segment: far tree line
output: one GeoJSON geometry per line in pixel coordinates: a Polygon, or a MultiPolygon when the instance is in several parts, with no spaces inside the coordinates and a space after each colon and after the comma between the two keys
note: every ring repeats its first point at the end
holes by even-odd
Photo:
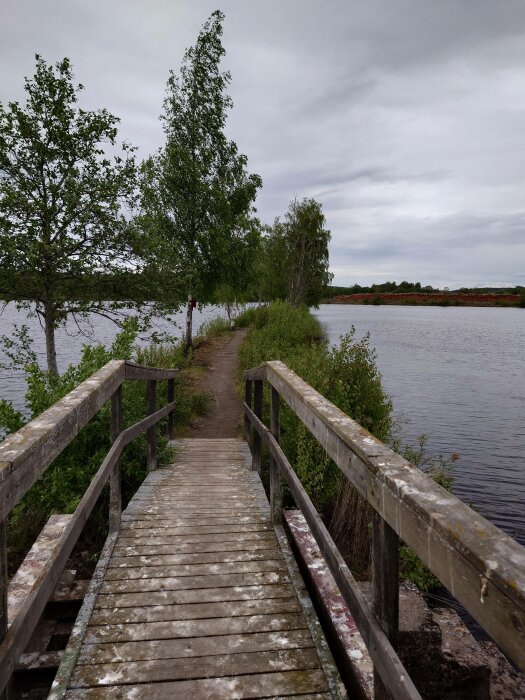
{"type": "Polygon", "coordinates": [[[226,91],[232,77],[219,66],[225,52],[221,42],[223,14],[216,10],[205,23],[194,46],[186,51],[179,73],[170,72],[161,117],[166,141],[157,152],[138,164],[134,147],[118,141],[118,118],[103,109],[88,112],[77,105],[83,85],[75,85],[71,62],[66,58],[51,67],[37,54],[35,76],[25,79],[26,105],[15,102],[0,106],[0,297],[37,316],[45,333],[48,371],[57,375],[55,331],[71,317],[79,326],[90,312],[114,317],[130,306],[142,315],[186,307],[185,350],[192,346],[192,315],[195,304],[253,297],[288,299],[292,304],[318,304],[332,278],[328,271],[328,244],[330,237],[320,203],[311,198],[293,200],[283,218],[263,227],[253,205],[263,180],[249,171],[247,158],[225,134],[226,117],[233,104],[226,91]]]}

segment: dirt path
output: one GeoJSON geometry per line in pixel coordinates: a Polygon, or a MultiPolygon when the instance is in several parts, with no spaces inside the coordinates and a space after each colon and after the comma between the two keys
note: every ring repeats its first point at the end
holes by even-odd
{"type": "Polygon", "coordinates": [[[199,381],[197,386],[198,390],[212,393],[215,398],[211,403],[209,412],[204,416],[194,420],[187,437],[216,438],[238,437],[240,433],[240,425],[242,413],[242,403],[235,390],[235,385],[237,380],[238,364],[237,353],[246,335],[246,330],[242,329],[211,342],[211,351],[206,353],[207,370],[199,381]]]}

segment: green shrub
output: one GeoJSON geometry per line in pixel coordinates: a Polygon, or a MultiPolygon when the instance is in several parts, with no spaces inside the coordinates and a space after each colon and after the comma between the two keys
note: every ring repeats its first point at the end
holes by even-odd
{"type": "MultiPolygon", "coordinates": [[[[239,353],[240,365],[243,370],[254,367],[267,360],[281,360],[324,396],[380,438],[384,439],[390,434],[392,402],[382,389],[380,375],[375,364],[375,352],[370,348],[368,335],[357,342],[354,328],[342,338],[339,347],[330,348],[322,333],[322,328],[306,307],[293,307],[281,301],[264,307],[264,321],[250,331],[239,353]]],[[[319,511],[328,516],[339,486],[339,470],[291,411],[283,406],[281,418],[282,446],[319,511]]],[[[252,318],[257,321],[257,313],[252,318]]]]}

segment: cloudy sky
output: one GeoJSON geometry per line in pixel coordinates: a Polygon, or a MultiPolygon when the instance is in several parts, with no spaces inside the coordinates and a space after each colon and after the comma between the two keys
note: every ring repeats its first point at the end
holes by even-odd
{"type": "Polygon", "coordinates": [[[331,234],[331,266],[337,285],[407,279],[437,286],[506,285],[525,284],[525,0],[261,0],[125,0],[0,0],[0,102],[23,98],[23,78],[34,72],[34,53],[40,53],[50,63],[68,55],[78,81],[84,83],[83,107],[105,107],[121,118],[121,136],[137,146],[144,157],[162,144],[162,130],[158,119],[169,69],[178,69],[185,48],[194,43],[200,27],[214,9],[226,12],[223,42],[227,52],[225,65],[232,73],[230,92],[234,102],[227,129],[265,183],[257,204],[260,217],[266,224],[284,213],[292,197],[312,196],[322,202],[331,234]]]}

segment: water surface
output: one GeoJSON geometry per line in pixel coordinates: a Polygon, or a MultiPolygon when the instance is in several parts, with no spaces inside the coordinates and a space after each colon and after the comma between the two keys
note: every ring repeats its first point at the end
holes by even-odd
{"type": "Polygon", "coordinates": [[[376,348],[378,366],[383,376],[384,386],[393,399],[395,416],[404,421],[403,432],[405,438],[414,438],[421,433],[429,434],[428,451],[446,456],[459,452],[460,458],[455,464],[455,489],[458,496],[478,509],[482,513],[525,545],[525,310],[513,308],[424,307],[339,305],[322,305],[315,314],[324,326],[330,342],[334,343],[354,325],[359,337],[367,331],[371,332],[371,345],[376,348]]]}

